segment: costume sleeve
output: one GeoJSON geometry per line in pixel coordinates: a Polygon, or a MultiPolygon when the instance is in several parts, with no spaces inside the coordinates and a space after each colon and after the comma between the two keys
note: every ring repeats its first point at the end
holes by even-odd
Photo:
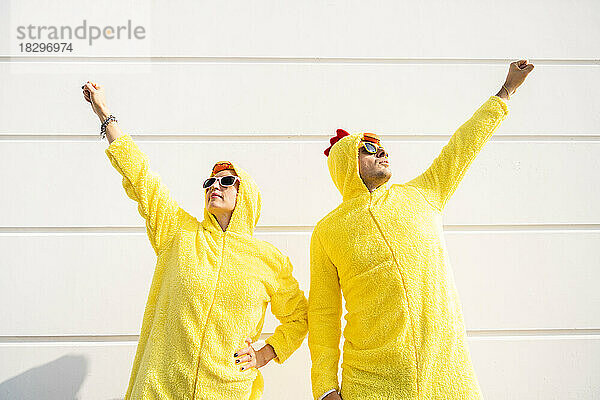
{"type": "Polygon", "coordinates": [[[277,356],[274,360],[281,365],[293,352],[299,348],[306,336],[308,328],[307,315],[307,300],[297,281],[292,274],[293,267],[288,257],[286,257],[277,279],[278,283],[278,288],[271,297],[271,310],[281,324],[277,326],[274,332],[265,342],[273,347],[277,356]]]}
{"type": "Polygon", "coordinates": [[[112,141],[105,151],[112,165],[122,176],[122,184],[128,197],[138,202],[138,210],[141,216],[145,219],[147,235],[156,254],[168,246],[178,230],[179,220],[182,211],[174,199],[170,196],[169,191],[161,181],[160,177],[150,170],[148,158],[139,148],[129,134],[125,134],[112,141]]]}
{"type": "Polygon", "coordinates": [[[446,203],[456,189],[468,168],[499,125],[509,114],[507,103],[499,97],[494,95],[489,98],[472,116],[469,120],[462,124],[443,148],[438,156],[426,171],[406,184],[416,187],[432,205],[440,211],[445,207],[446,203]]]}
{"type": "Polygon", "coordinates": [[[310,266],[311,274],[310,278],[309,309],[308,319],[309,323],[309,331],[308,342],[312,361],[311,376],[313,396],[318,400],[323,394],[334,389],[339,392],[338,373],[338,367],[340,355],[340,348],[342,305],[339,281],[337,270],[325,252],[323,248],[317,233],[313,231],[310,247],[310,266]]]}

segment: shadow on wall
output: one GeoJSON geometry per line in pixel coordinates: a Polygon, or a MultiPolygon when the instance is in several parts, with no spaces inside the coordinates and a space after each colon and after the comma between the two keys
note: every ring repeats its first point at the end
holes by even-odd
{"type": "Polygon", "coordinates": [[[46,364],[36,367],[5,381],[0,383],[0,399],[39,400],[39,399],[52,400],[73,400],[78,399],[77,394],[87,374],[87,361],[85,357],[81,355],[66,355],[46,364]]]}

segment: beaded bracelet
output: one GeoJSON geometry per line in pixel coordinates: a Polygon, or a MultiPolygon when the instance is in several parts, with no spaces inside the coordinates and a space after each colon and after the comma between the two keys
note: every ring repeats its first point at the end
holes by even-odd
{"type": "Polygon", "coordinates": [[[111,114],[104,120],[101,126],[101,132],[100,130],[101,135],[100,138],[102,139],[106,138],[106,126],[112,121],[118,122],[115,116],[111,114]]]}

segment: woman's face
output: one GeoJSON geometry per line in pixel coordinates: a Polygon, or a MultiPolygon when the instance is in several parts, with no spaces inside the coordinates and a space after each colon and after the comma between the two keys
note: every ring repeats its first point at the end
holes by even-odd
{"type": "MultiPolygon", "coordinates": [[[[233,186],[225,187],[221,186],[217,181],[212,186],[205,190],[205,207],[212,215],[232,213],[236,204],[237,195],[239,188],[239,180],[233,186]]],[[[215,174],[214,177],[233,176],[237,176],[233,170],[224,170],[215,174]]]]}

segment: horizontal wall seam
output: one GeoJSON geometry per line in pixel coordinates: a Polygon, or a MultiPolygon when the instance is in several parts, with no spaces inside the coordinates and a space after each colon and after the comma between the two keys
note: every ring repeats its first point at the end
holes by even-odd
{"type": "MultiPolygon", "coordinates": [[[[552,337],[550,338],[592,337],[600,341],[600,329],[592,328],[572,329],[526,329],[522,330],[516,329],[486,330],[467,330],[467,337],[472,338],[481,338],[498,339],[518,337],[529,338],[541,337],[545,338],[552,337]]],[[[139,335],[132,335],[28,335],[10,335],[0,336],[0,345],[23,344],[48,344],[53,343],[60,344],[68,342],[75,343],[98,343],[131,342],[136,343],[139,339],[139,335]]],[[[259,340],[263,341],[273,334],[271,332],[261,334],[259,340]]]]}
{"type": "MultiPolygon", "coordinates": [[[[180,143],[197,142],[261,142],[265,141],[272,142],[324,142],[328,141],[331,135],[311,133],[305,134],[277,133],[272,134],[236,133],[206,134],[200,133],[178,134],[141,134],[129,133],[136,141],[151,142],[176,142],[180,143]]],[[[600,134],[563,134],[541,133],[539,134],[497,134],[491,137],[489,141],[510,142],[594,142],[600,141],[600,134]]],[[[15,142],[64,141],[89,142],[105,142],[100,140],[98,134],[96,132],[87,134],[51,133],[0,133],[0,141],[15,142]]],[[[393,141],[410,142],[448,141],[453,133],[443,134],[400,134],[394,133],[390,134],[380,133],[381,137],[387,142],[393,141]]]]}
{"type": "MultiPolygon", "coordinates": [[[[487,64],[504,65],[516,60],[512,58],[457,58],[431,57],[427,58],[415,57],[305,57],[283,56],[278,57],[270,56],[209,56],[149,55],[131,56],[110,55],[100,56],[46,56],[8,55],[0,55],[0,63],[89,63],[93,62],[102,63],[159,64],[169,63],[173,64],[216,63],[232,63],[247,64],[262,63],[275,64],[279,63],[286,64],[378,64],[382,65],[391,64],[465,64],[469,65],[478,64],[487,64]]],[[[600,59],[594,58],[528,58],[529,62],[538,65],[572,66],[577,65],[600,65],[600,59]]]]}
{"type": "MultiPolygon", "coordinates": [[[[450,233],[459,232],[463,233],[490,232],[508,233],[519,232],[530,232],[534,233],[541,232],[563,233],[589,231],[600,234],[600,224],[586,223],[570,223],[568,224],[449,224],[444,225],[444,231],[450,233]]],[[[19,235],[33,236],[38,235],[124,235],[128,234],[139,235],[146,235],[145,226],[138,226],[8,226],[0,227],[0,235],[4,236],[19,235]]],[[[311,233],[314,227],[309,225],[303,226],[298,225],[280,226],[273,226],[263,225],[256,228],[254,233],[285,234],[302,234],[311,233]]]]}

